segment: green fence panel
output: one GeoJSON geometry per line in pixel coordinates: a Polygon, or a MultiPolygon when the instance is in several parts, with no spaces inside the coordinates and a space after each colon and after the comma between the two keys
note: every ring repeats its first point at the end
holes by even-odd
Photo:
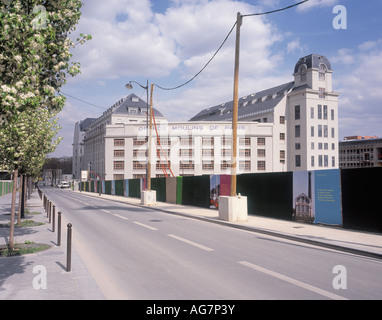
{"type": "Polygon", "coordinates": [[[182,200],[183,184],[183,177],[179,176],[181,177],[177,177],[176,194],[176,204],[182,204],[182,200]]]}
{"type": "Polygon", "coordinates": [[[210,206],[209,200],[210,192],[210,176],[186,176],[188,177],[183,177],[183,181],[182,198],[183,205],[189,205],[207,208],[210,206]]]}
{"type": "Polygon", "coordinates": [[[287,220],[292,220],[293,208],[293,172],[286,172],[282,173],[267,173],[247,174],[237,175],[237,193],[247,196],[248,214],[252,214],[287,220]]]}
{"type": "Polygon", "coordinates": [[[130,179],[129,182],[129,197],[140,198],[141,196],[141,179],[130,179]]]}
{"type": "Polygon", "coordinates": [[[155,178],[151,179],[151,190],[155,190],[156,192],[156,200],[160,202],[166,202],[166,178],[162,177],[160,178],[155,178]]]}
{"type": "Polygon", "coordinates": [[[111,181],[105,181],[105,194],[111,195],[111,181]]]}
{"type": "Polygon", "coordinates": [[[115,195],[120,196],[124,196],[124,180],[116,180],[115,183],[115,195]]]}

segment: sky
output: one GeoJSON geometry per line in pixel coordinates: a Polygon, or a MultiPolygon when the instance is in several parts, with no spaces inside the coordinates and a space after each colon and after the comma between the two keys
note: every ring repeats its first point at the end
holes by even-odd
{"type": "MultiPolygon", "coordinates": [[[[125,89],[125,84],[132,80],[146,86],[147,80],[162,87],[173,88],[185,83],[196,75],[212,57],[235,24],[238,11],[244,15],[276,10],[296,3],[300,0],[144,0],[83,0],[82,16],[75,32],[70,37],[75,40],[79,33],[89,34],[94,38],[85,44],[72,49],[72,61],[81,62],[81,74],[69,80],[61,90],[67,97],[66,105],[58,117],[62,128],[58,134],[64,139],[50,157],[72,156],[74,124],[86,118],[97,118],[117,101],[133,92],[146,101],[146,91],[136,84],[133,90],[125,89]]],[[[333,90],[340,93],[339,102],[339,139],[355,135],[382,137],[382,0],[311,0],[288,10],[267,15],[244,17],[241,29],[239,96],[246,96],[293,80],[294,66],[300,58],[313,53],[326,56],[331,63],[333,71],[333,90]]],[[[208,66],[193,81],[176,90],[154,89],[154,106],[170,121],[187,121],[203,109],[232,100],[235,50],[235,30],[225,44],[208,66]]]]}

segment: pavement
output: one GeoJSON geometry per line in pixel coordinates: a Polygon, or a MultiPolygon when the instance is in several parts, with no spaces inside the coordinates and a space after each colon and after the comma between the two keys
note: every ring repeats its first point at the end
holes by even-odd
{"type": "MultiPolygon", "coordinates": [[[[15,243],[22,243],[29,241],[51,245],[49,249],[38,253],[9,257],[0,257],[0,300],[105,300],[104,296],[89,272],[75,248],[75,243],[72,247],[71,271],[67,273],[66,262],[67,257],[66,228],[62,227],[62,237],[61,246],[57,246],[57,230],[53,231],[52,225],[49,221],[37,192],[33,192],[27,205],[28,213],[26,213],[27,218],[34,221],[44,223],[40,226],[20,228],[15,228],[15,243]]],[[[246,222],[228,222],[219,220],[218,210],[157,202],[151,209],[227,226],[241,229],[251,232],[260,233],[327,248],[374,258],[382,259],[382,234],[352,230],[348,230],[338,227],[308,224],[249,215],[246,222]]],[[[10,219],[11,195],[0,196],[0,224],[8,223],[10,219]]],[[[140,199],[101,194],[102,198],[137,206],[141,206],[140,199]]],[[[8,243],[9,228],[0,227],[0,245],[8,243]]],[[[82,192],[82,194],[92,197],[101,197],[96,193],[82,192]]],[[[67,226],[64,220],[62,225],[67,226]]]]}

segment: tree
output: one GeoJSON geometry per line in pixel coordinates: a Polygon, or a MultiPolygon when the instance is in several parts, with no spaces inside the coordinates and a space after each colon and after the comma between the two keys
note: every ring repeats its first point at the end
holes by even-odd
{"type": "MultiPolygon", "coordinates": [[[[66,74],[74,76],[80,72],[79,63],[69,61],[72,56],[69,49],[92,38],[88,35],[81,34],[76,44],[69,38],[80,18],[82,4],[81,0],[0,0],[0,152],[1,165],[14,173],[14,179],[16,183],[19,172],[31,175],[37,175],[43,164],[47,154],[54,151],[59,140],[53,141],[58,128],[55,117],[62,109],[65,103],[65,98],[57,94],[62,86],[66,83],[66,74]]],[[[16,189],[14,188],[11,213],[11,225],[9,247],[13,250],[13,235],[16,189]]]]}

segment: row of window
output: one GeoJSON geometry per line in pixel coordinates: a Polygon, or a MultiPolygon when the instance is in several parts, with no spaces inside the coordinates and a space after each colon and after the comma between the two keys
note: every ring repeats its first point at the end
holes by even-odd
{"type": "MultiPolygon", "coordinates": [[[[328,106],[326,105],[319,105],[321,104],[317,105],[317,119],[322,120],[328,120],[328,106]]],[[[295,106],[295,120],[299,120],[301,116],[301,114],[300,105],[296,105],[298,106],[295,106]]],[[[316,112],[314,107],[311,107],[310,110],[310,117],[311,119],[315,119],[315,112],[316,112]]],[[[335,119],[335,111],[334,109],[330,109],[330,119],[334,121],[335,119]]],[[[280,124],[281,122],[281,117],[280,119],[280,124]]],[[[285,120],[286,119],[282,120],[285,121],[285,120]]]]}
{"type": "MultiPolygon", "coordinates": [[[[327,155],[318,155],[318,167],[329,167],[329,156],[327,155]]],[[[295,158],[295,166],[297,167],[301,167],[301,155],[296,155],[295,158]]],[[[311,167],[315,167],[316,165],[316,158],[315,156],[311,156],[311,167]]],[[[336,165],[336,158],[337,157],[333,156],[331,158],[331,163],[332,167],[335,167],[336,165]]]]}
{"type": "MultiPolygon", "coordinates": [[[[179,166],[179,170],[194,170],[195,166],[194,161],[180,161],[179,166]]],[[[251,160],[245,160],[243,161],[239,161],[239,170],[251,171],[251,160]]],[[[133,161],[133,170],[146,170],[146,163],[138,161],[133,161]]],[[[202,161],[202,170],[214,170],[214,161],[202,161]]],[[[125,169],[125,161],[114,161],[114,170],[119,171],[125,169]]],[[[221,170],[227,170],[231,168],[231,161],[224,160],[220,162],[220,166],[221,170]]],[[[159,170],[172,164],[170,162],[156,161],[156,169],[159,170]]],[[[257,169],[260,171],[264,171],[266,168],[266,161],[257,161],[257,169]]]]}
{"type": "MultiPolygon", "coordinates": [[[[185,146],[194,145],[194,138],[190,137],[180,138],[180,145],[185,146]]],[[[214,146],[214,137],[202,137],[202,146],[214,146]]],[[[248,137],[244,138],[239,138],[239,145],[250,146],[251,144],[251,138],[248,137]]],[[[168,138],[162,138],[158,140],[157,139],[157,143],[163,146],[167,146],[171,145],[171,140],[168,138]]],[[[141,146],[146,144],[146,139],[142,139],[134,138],[133,141],[133,146],[141,146]]],[[[125,139],[114,139],[114,147],[125,147],[125,139]]],[[[232,138],[221,137],[221,143],[223,146],[228,145],[232,145],[232,138]]],[[[257,145],[265,145],[265,138],[257,138],[257,145]]]]}
{"type": "MultiPolygon", "coordinates": [[[[317,136],[319,137],[323,137],[327,138],[328,136],[328,125],[318,125],[317,128],[317,136]]],[[[297,138],[301,137],[301,127],[300,125],[296,125],[295,128],[295,137],[297,138]]],[[[311,126],[311,137],[315,137],[315,127],[313,126],[311,126]]],[[[333,126],[331,129],[331,138],[335,138],[335,129],[333,126]]]]}

